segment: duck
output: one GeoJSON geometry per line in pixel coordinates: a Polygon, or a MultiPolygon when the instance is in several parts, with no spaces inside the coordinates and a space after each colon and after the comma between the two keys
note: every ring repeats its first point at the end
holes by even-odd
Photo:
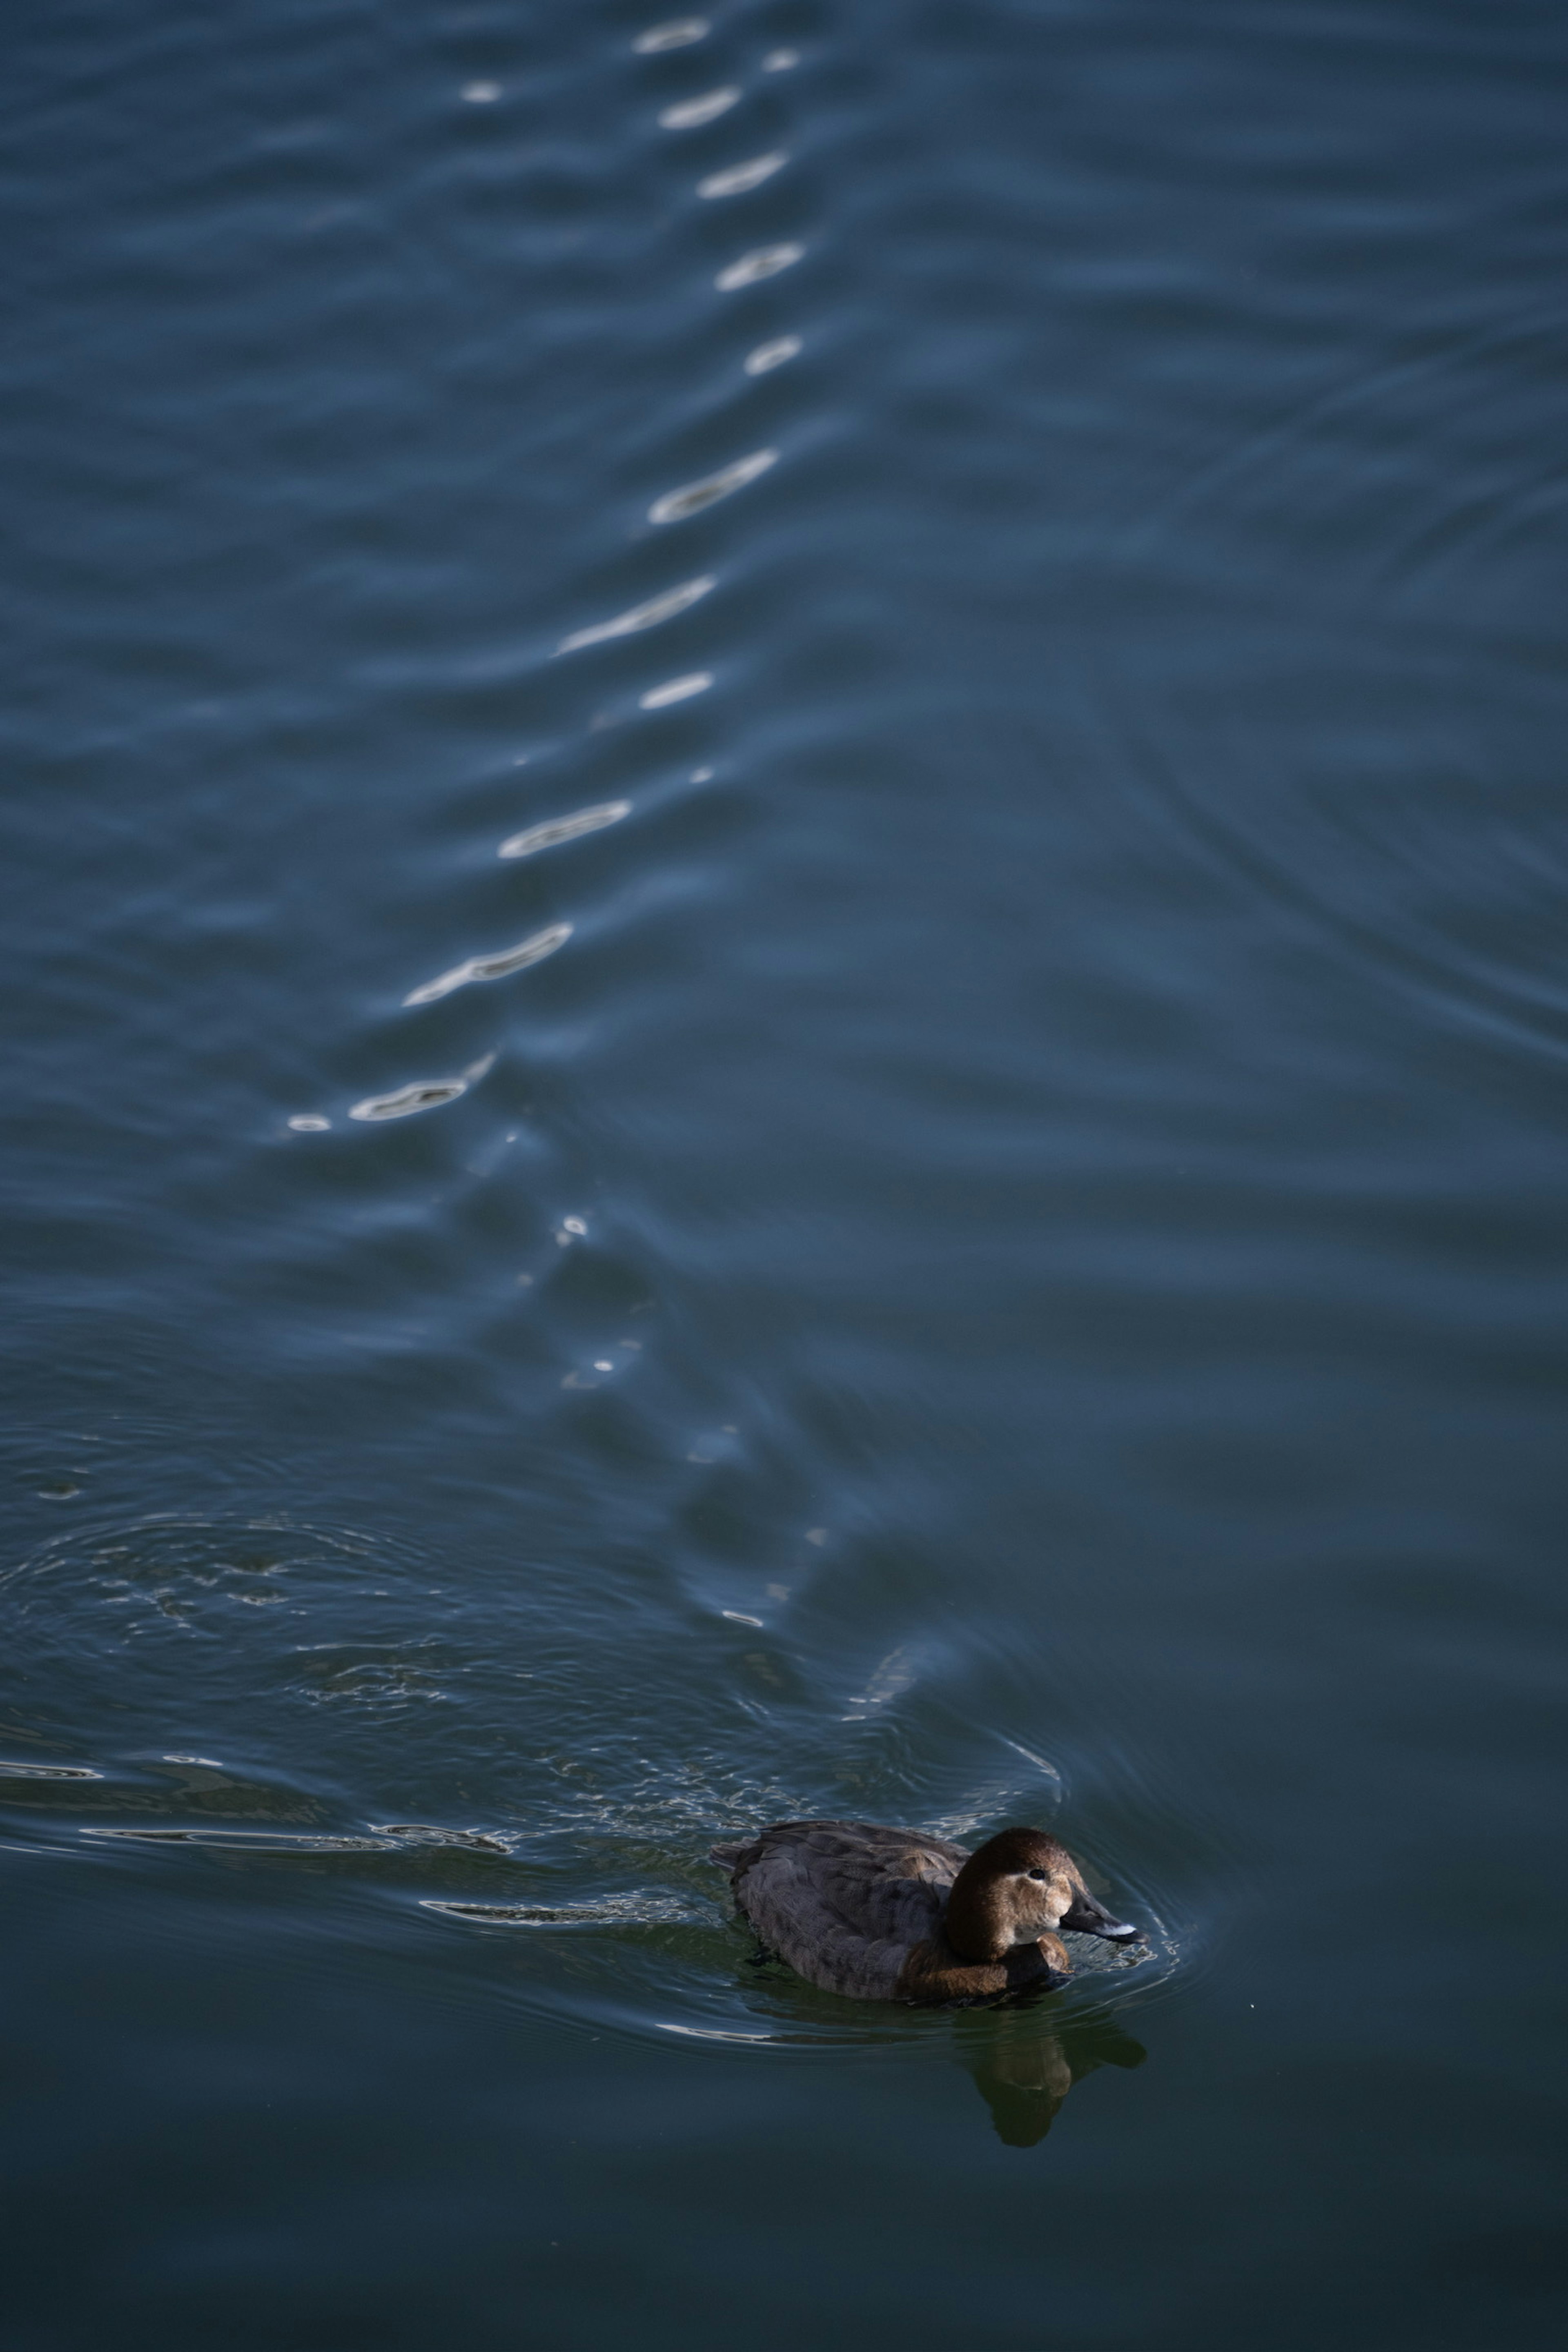
{"type": "Polygon", "coordinates": [[[710,1859],[728,1871],[737,1906],[762,1940],[812,1985],[853,1998],[936,2004],[987,2000],[1025,1988],[1064,1983],[1072,1967],[1058,1929],[1089,1933],[1120,1944],[1138,1939],[1137,1927],[1113,1917],[1091,1894],[1075,1860],[1054,1837],[1032,1826],[1005,1827],[974,1850],[910,1829],[837,1820],[800,1820],[773,1824],[751,1841],[714,1845],[710,1859]]]}

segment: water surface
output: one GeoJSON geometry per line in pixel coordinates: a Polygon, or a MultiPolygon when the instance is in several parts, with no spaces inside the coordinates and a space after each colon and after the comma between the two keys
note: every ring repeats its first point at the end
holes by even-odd
{"type": "Polygon", "coordinates": [[[0,131],[14,331],[3,365],[7,510],[8,1524],[0,1559],[6,2348],[468,2346],[1300,2348],[1547,2341],[1563,2287],[1561,1942],[1568,987],[1562,928],[1568,32],[1531,1],[760,0],[663,20],[645,6],[71,0],[17,26],[0,131]],[[1070,1991],[1007,2011],[921,2014],[817,1994],[755,1949],[705,1855],[713,1838],[801,1811],[909,1822],[966,1839],[1018,1818],[1055,1826],[1148,1937],[1131,1956],[1085,1948],[1070,1991]]]}

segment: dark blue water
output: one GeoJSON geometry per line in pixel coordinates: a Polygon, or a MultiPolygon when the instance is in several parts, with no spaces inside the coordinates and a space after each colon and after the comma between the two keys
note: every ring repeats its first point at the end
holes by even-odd
{"type": "Polygon", "coordinates": [[[13,21],[0,121],[5,478],[6,1525],[0,1557],[0,1841],[5,2352],[731,2345],[978,2352],[1544,2345],[1562,2325],[1567,1262],[1568,22],[1531,0],[742,0],[651,46],[647,6],[67,0],[13,21]],[[1054,1826],[1149,1940],[1021,2009],[935,2013],[837,2000],[759,1957],[705,1856],[711,1839],[805,1811],[980,1833],[1015,1819],[1054,1826]]]}

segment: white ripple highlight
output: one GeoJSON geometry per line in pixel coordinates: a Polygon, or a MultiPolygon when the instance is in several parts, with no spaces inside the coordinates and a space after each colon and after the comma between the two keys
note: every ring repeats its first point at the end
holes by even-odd
{"type": "Polygon", "coordinates": [[[762,344],[748,354],[743,363],[745,373],[754,376],[768,373],[798,355],[803,347],[803,339],[795,335],[785,335],[762,344]]]}
{"type": "Polygon", "coordinates": [[[744,255],[718,273],[714,282],[719,290],[727,292],[740,289],[770,278],[804,258],[805,246],[794,243],[782,243],[756,249],[744,255]]]}
{"type": "Polygon", "coordinates": [[[689,1905],[656,1890],[638,1890],[623,1895],[556,1905],[492,1904],[420,1897],[420,1907],[480,1926],[542,1929],[689,1923],[694,1916],[689,1905]]]}
{"type": "Polygon", "coordinates": [[[635,52],[641,54],[658,54],[694,44],[706,37],[710,28],[708,21],[700,17],[688,17],[664,22],[647,29],[636,37],[632,45],[635,52]]]}
{"type": "Polygon", "coordinates": [[[752,482],[776,463],[779,452],[770,448],[752,453],[707,477],[662,495],[648,509],[647,520],[656,525],[665,525],[684,520],[752,482]]]}
{"type": "Polygon", "coordinates": [[[700,672],[678,677],[648,690],[639,698],[640,708],[646,710],[655,710],[686,700],[709,689],[713,684],[712,673],[700,672]]]}
{"type": "Polygon", "coordinates": [[[355,1120],[369,1121],[392,1120],[416,1114],[455,1101],[468,1091],[468,1081],[464,1078],[414,1082],[395,1092],[383,1096],[369,1097],[352,1107],[349,1116],[355,1120]]]}
{"type": "Polygon", "coordinates": [[[631,814],[632,803],[621,800],[589,807],[563,817],[542,821],[509,837],[500,845],[497,854],[500,858],[519,858],[531,856],[611,825],[631,814]]]}
{"type": "Polygon", "coordinates": [[[700,127],[719,118],[739,101],[742,94],[738,86],[724,86],[666,108],[658,116],[658,126],[673,131],[700,127]]]}
{"type": "Polygon", "coordinates": [[[560,922],[538,932],[510,950],[472,958],[410,992],[404,1000],[405,1006],[423,1005],[440,999],[466,985],[501,979],[533,965],[557,951],[572,935],[572,924],[560,922]]]}
{"type": "Polygon", "coordinates": [[[717,585],[714,576],[702,576],[672,588],[612,619],[573,633],[562,640],[555,650],[558,656],[634,634],[657,626],[688,609],[717,585]]]}
{"type": "Polygon", "coordinates": [[[709,175],[698,184],[697,194],[704,200],[721,199],[746,193],[763,184],[779,171],[789,160],[784,151],[774,151],[709,175]]]}

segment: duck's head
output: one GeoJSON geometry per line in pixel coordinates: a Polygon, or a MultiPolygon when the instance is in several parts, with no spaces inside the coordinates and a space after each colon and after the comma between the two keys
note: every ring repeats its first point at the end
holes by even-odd
{"type": "Polygon", "coordinates": [[[1051,1836],[1029,1826],[1005,1829],[975,1851],[963,1865],[951,1890],[943,1926],[948,1943],[963,1959],[996,1961],[1014,1947],[1053,1936],[1060,1927],[1124,1943],[1137,1937],[1137,1927],[1113,1918],[1091,1894],[1071,1855],[1051,1836]]]}

